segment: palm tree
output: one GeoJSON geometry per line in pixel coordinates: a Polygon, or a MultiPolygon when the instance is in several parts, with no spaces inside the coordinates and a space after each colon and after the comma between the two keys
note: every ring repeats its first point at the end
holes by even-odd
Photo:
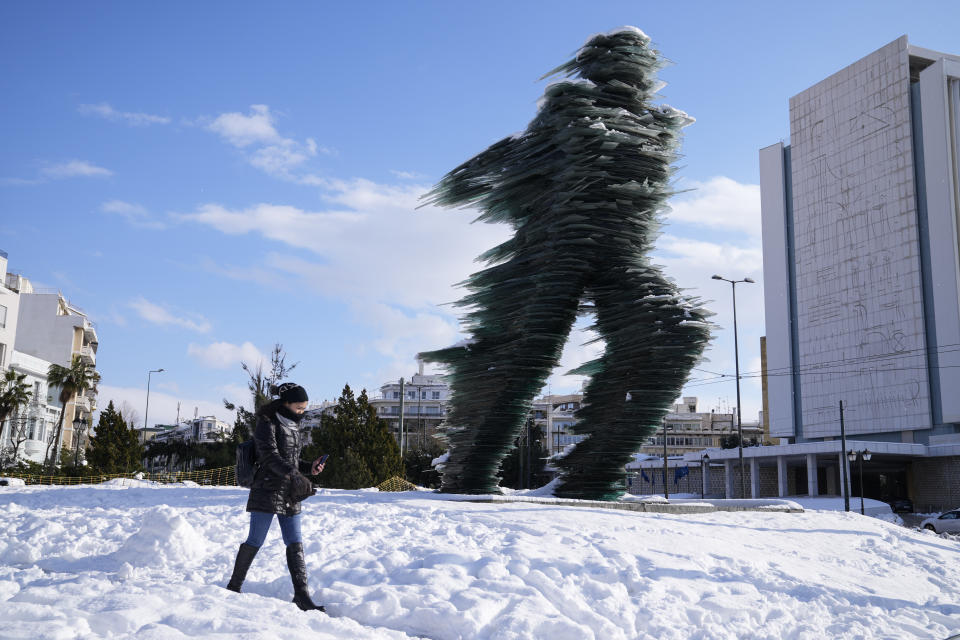
{"type": "MultiPolygon", "coordinates": [[[[20,408],[28,403],[32,393],[25,382],[26,374],[17,374],[14,370],[8,369],[0,380],[0,442],[3,442],[3,425],[9,416],[16,416],[19,412],[20,408]]],[[[11,442],[15,443],[12,456],[15,462],[19,443],[23,440],[17,437],[11,437],[11,442]]],[[[13,424],[11,420],[11,429],[13,424]]]]}
{"type": "Polygon", "coordinates": [[[59,399],[61,406],[61,411],[53,437],[48,442],[45,461],[51,472],[56,464],[60,437],[61,437],[66,405],[77,395],[82,393],[96,384],[100,378],[98,373],[82,361],[78,355],[74,355],[70,367],[65,367],[55,364],[50,365],[48,372],[48,385],[60,387],[59,399]]]}

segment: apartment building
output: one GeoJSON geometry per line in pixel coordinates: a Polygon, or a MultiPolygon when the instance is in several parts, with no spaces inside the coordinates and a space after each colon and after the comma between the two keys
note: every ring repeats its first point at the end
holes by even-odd
{"type": "Polygon", "coordinates": [[[157,425],[150,429],[151,433],[150,442],[162,442],[179,441],[201,443],[208,443],[219,442],[229,437],[232,432],[232,426],[228,423],[213,416],[203,416],[183,421],[177,425],[157,425]]]}
{"type": "MultiPolygon", "coordinates": [[[[59,389],[47,387],[47,372],[51,363],[69,367],[75,354],[91,368],[95,367],[98,337],[95,327],[82,309],[72,304],[58,291],[36,290],[27,277],[7,271],[8,255],[0,250],[0,274],[4,275],[0,293],[0,371],[12,368],[20,373],[25,373],[32,392],[31,401],[21,414],[11,419],[22,421],[18,426],[25,426],[28,437],[22,453],[29,459],[41,462],[46,452],[47,443],[60,412],[59,389]]],[[[64,413],[61,441],[56,448],[85,446],[85,442],[78,442],[74,432],[74,423],[85,425],[83,433],[88,434],[96,408],[97,389],[96,385],[68,401],[64,413]]],[[[0,443],[7,447],[14,437],[12,426],[0,435],[0,443]]]]}
{"type": "MultiPolygon", "coordinates": [[[[667,456],[679,456],[712,447],[720,448],[738,433],[735,413],[720,413],[716,411],[700,412],[698,397],[683,397],[680,402],[674,405],[665,417],[661,426],[640,449],[641,454],[663,457],[664,448],[664,434],[666,434],[667,456]]],[[[745,443],[760,442],[762,431],[759,422],[742,423],[743,438],[745,443]]]]}
{"type": "Polygon", "coordinates": [[[574,414],[582,405],[583,393],[548,395],[534,399],[531,415],[536,425],[540,427],[544,435],[542,442],[543,450],[553,454],[561,452],[565,447],[582,441],[585,436],[573,434],[571,428],[576,421],[574,414]]]}
{"type": "MultiPolygon", "coordinates": [[[[71,303],[59,292],[33,291],[29,293],[21,292],[17,334],[15,343],[17,351],[60,366],[69,367],[74,356],[78,356],[88,367],[95,368],[99,340],[96,328],[81,308],[71,303]]],[[[93,414],[97,409],[97,386],[93,386],[67,402],[61,443],[63,447],[74,448],[76,444],[73,424],[75,420],[84,420],[89,424],[93,424],[93,414]]]]}
{"type": "Polygon", "coordinates": [[[449,387],[440,375],[427,375],[423,373],[423,363],[421,362],[416,373],[409,380],[403,379],[394,382],[388,382],[382,385],[378,396],[369,399],[370,404],[375,407],[379,417],[386,421],[392,433],[400,440],[400,418],[402,405],[403,430],[408,446],[416,448],[427,443],[436,434],[446,415],[446,406],[450,393],[449,387]]]}

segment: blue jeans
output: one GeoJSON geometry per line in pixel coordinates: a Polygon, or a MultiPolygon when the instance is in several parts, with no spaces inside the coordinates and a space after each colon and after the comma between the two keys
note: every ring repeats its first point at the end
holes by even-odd
{"type": "MultiPolygon", "coordinates": [[[[263,512],[251,511],[249,533],[245,544],[260,548],[263,543],[273,520],[274,514],[263,512]]],[[[289,516],[277,514],[284,544],[288,545],[296,543],[302,543],[301,523],[300,514],[289,516]]]]}

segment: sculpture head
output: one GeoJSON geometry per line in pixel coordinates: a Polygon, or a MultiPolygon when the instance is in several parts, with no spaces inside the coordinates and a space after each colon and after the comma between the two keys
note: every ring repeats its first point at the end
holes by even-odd
{"type": "Polygon", "coordinates": [[[560,73],[579,76],[599,85],[605,84],[615,80],[629,85],[646,93],[652,93],[661,86],[653,78],[654,72],[661,66],[660,57],[655,49],[650,48],[650,38],[639,29],[627,26],[605,33],[592,36],[578,51],[575,57],[549,74],[560,73]]]}

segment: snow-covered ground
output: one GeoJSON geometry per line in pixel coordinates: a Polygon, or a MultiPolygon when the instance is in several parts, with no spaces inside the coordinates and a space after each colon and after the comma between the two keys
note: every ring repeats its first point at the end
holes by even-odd
{"type": "Polygon", "coordinates": [[[92,487],[0,487],[0,637],[5,639],[134,638],[170,640],[181,638],[392,638],[697,639],[945,638],[960,631],[960,542],[858,514],[816,509],[802,513],[735,512],[677,515],[531,503],[471,503],[428,492],[324,491],[304,503],[304,535],[311,587],[331,615],[296,610],[277,525],[254,562],[242,595],[224,589],[237,547],[246,533],[245,489],[163,486],[128,481],[92,487]]]}

